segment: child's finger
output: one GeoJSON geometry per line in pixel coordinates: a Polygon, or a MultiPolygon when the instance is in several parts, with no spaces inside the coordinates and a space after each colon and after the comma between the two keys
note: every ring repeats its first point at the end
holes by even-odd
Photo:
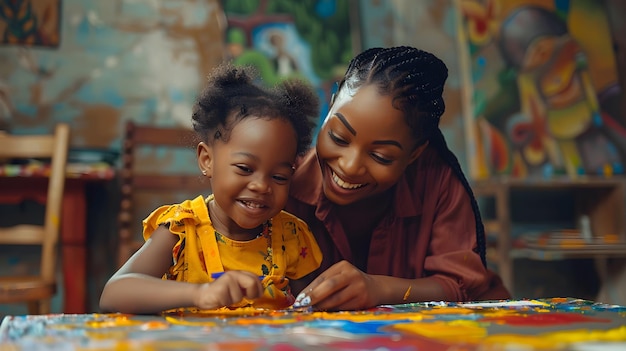
{"type": "Polygon", "coordinates": [[[240,285],[242,293],[248,298],[256,298],[262,295],[264,289],[259,279],[255,276],[241,282],[240,285]]]}

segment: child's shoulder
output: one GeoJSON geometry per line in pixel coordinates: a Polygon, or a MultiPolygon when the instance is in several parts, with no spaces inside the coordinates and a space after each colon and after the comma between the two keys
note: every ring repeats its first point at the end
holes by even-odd
{"type": "Polygon", "coordinates": [[[203,217],[203,214],[207,212],[205,201],[203,196],[199,196],[191,200],[186,200],[180,203],[161,206],[152,212],[152,214],[147,218],[158,218],[157,220],[161,222],[168,220],[181,220],[185,218],[203,217]]]}
{"type": "Polygon", "coordinates": [[[301,219],[293,214],[284,210],[280,212],[272,218],[272,222],[274,227],[278,225],[283,226],[288,225],[301,226],[303,225],[308,227],[306,223],[301,219]]]}

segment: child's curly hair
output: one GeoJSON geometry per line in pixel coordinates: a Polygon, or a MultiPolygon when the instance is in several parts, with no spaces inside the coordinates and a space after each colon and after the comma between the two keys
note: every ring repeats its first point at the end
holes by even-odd
{"type": "Polygon", "coordinates": [[[228,140],[231,131],[238,122],[248,117],[253,117],[270,119],[279,118],[289,121],[295,130],[297,137],[297,155],[302,155],[311,146],[312,138],[313,119],[318,118],[319,108],[319,101],[314,91],[308,83],[298,80],[286,80],[271,88],[263,86],[255,81],[256,71],[250,66],[235,66],[231,63],[225,62],[214,69],[208,79],[207,87],[202,91],[193,108],[192,120],[194,129],[199,135],[202,140],[210,144],[217,139],[228,140]]]}

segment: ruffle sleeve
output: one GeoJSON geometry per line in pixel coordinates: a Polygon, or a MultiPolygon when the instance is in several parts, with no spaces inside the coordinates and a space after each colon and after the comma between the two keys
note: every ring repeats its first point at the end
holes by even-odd
{"type": "Polygon", "coordinates": [[[168,227],[171,233],[178,236],[178,241],[174,246],[172,252],[173,265],[170,269],[167,275],[167,279],[177,280],[180,272],[185,267],[182,267],[184,250],[183,252],[186,235],[185,226],[188,225],[188,228],[194,228],[199,222],[198,216],[194,213],[192,205],[192,200],[187,200],[179,204],[162,206],[154,210],[147,218],[142,221],[143,227],[143,234],[144,240],[148,240],[154,232],[159,226],[164,225],[168,227]]]}
{"type": "Polygon", "coordinates": [[[180,204],[161,206],[152,212],[147,218],[143,220],[143,234],[144,240],[150,239],[149,238],[159,225],[166,225],[172,233],[177,234],[182,237],[185,235],[185,225],[186,221],[191,221],[194,225],[199,223],[197,216],[193,213],[191,200],[187,200],[180,204]]]}

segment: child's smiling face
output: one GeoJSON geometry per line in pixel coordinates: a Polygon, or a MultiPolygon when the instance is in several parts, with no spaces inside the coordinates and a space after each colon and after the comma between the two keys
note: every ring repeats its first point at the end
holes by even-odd
{"type": "Polygon", "coordinates": [[[269,119],[265,118],[247,117],[236,124],[225,140],[221,139],[215,140],[212,146],[201,144],[198,149],[198,161],[201,169],[206,171],[211,180],[211,185],[215,199],[210,206],[211,218],[217,231],[235,240],[245,240],[253,238],[258,232],[258,227],[283,209],[287,201],[297,147],[297,135],[291,123],[284,119],[278,118],[269,119]]]}

